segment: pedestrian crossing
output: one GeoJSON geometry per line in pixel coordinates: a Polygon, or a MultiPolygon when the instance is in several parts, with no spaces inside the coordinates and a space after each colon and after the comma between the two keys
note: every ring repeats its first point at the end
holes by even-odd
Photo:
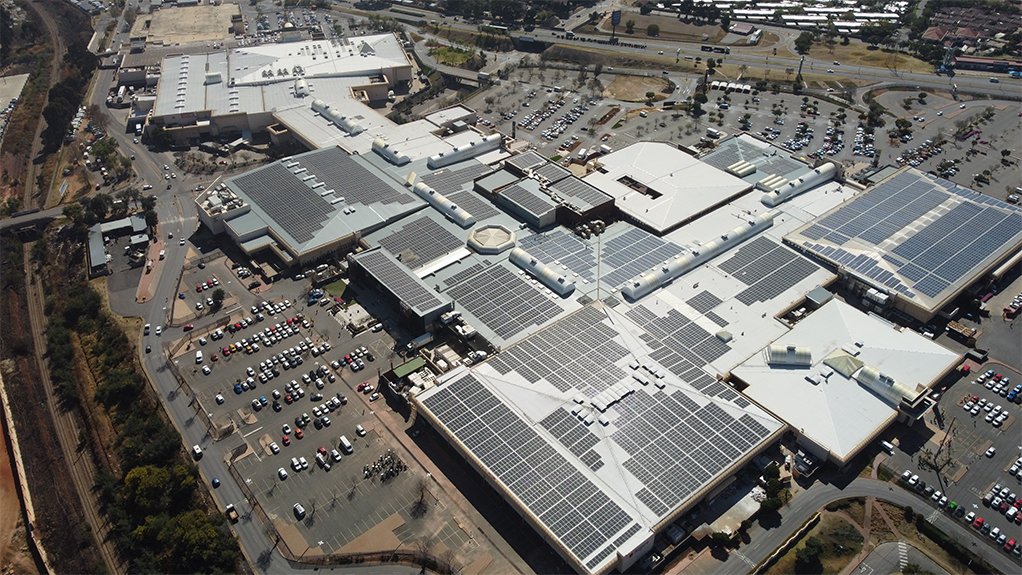
{"type": "Polygon", "coordinates": [[[899,567],[902,572],[907,566],[908,562],[908,551],[907,544],[902,541],[898,541],[898,553],[899,567]]]}

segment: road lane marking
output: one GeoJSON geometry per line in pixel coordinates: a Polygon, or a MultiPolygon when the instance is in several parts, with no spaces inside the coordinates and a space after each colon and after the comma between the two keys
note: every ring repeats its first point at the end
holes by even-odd
{"type": "Polygon", "coordinates": [[[263,429],[263,425],[243,435],[243,437],[247,438],[253,434],[258,432],[263,429]]]}

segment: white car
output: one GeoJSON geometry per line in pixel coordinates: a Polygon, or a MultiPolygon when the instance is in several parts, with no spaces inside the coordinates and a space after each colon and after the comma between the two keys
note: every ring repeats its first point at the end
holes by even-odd
{"type": "Polygon", "coordinates": [[[202,373],[205,375],[210,375],[212,370],[211,369],[208,365],[204,365],[202,368],[202,373]]]}
{"type": "Polygon", "coordinates": [[[364,436],[366,435],[366,431],[362,425],[361,424],[357,424],[355,429],[358,436],[364,436]]]}
{"type": "Polygon", "coordinates": [[[224,396],[223,395],[218,393],[217,395],[216,393],[215,399],[217,404],[220,405],[224,404],[225,400],[224,396]]]}
{"type": "Polygon", "coordinates": [[[276,442],[271,442],[269,445],[270,451],[274,454],[279,454],[280,450],[280,448],[276,442]]]}
{"type": "Polygon", "coordinates": [[[985,453],[986,457],[991,458],[993,458],[996,452],[996,448],[991,446],[991,447],[987,449],[985,453]]]}
{"type": "Polygon", "coordinates": [[[160,336],[162,332],[162,326],[157,326],[155,329],[155,334],[158,336],[160,336]]]}
{"type": "Polygon", "coordinates": [[[285,468],[281,467],[282,468],[278,468],[277,474],[278,476],[281,480],[285,480],[288,478],[288,474],[285,468]]]}

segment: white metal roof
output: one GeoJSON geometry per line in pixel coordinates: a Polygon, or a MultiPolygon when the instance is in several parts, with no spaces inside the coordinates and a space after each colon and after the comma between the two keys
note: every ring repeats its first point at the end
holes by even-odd
{"type": "Polygon", "coordinates": [[[621,211],[655,232],[663,233],[715,206],[748,191],[753,186],[744,181],[697,159],[669,144],[658,142],[639,142],[604,156],[599,160],[603,167],[585,177],[583,180],[615,198],[615,204],[621,211]],[[644,193],[625,183],[628,179],[650,190],[644,193]]]}
{"type": "Polygon", "coordinates": [[[853,377],[846,377],[824,364],[826,358],[852,350],[856,360],[911,388],[917,385],[928,386],[959,361],[959,355],[909,329],[896,326],[874,316],[866,314],[835,298],[804,319],[775,341],[773,345],[792,346],[809,350],[812,358],[810,367],[802,368],[785,365],[771,366],[763,353],[755,353],[732,373],[750,385],[743,393],[786,422],[839,461],[848,461],[896,416],[898,407],[866,388],[853,377]],[[819,384],[806,380],[808,376],[818,376],[819,384]]]}

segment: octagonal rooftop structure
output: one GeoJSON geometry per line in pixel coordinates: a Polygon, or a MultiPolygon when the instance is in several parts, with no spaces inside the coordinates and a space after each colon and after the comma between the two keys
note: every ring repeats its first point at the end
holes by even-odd
{"type": "Polygon", "coordinates": [[[470,234],[467,243],[472,249],[481,254],[492,255],[501,253],[514,247],[516,242],[516,237],[514,232],[505,226],[497,224],[489,224],[474,229],[470,234]]]}

